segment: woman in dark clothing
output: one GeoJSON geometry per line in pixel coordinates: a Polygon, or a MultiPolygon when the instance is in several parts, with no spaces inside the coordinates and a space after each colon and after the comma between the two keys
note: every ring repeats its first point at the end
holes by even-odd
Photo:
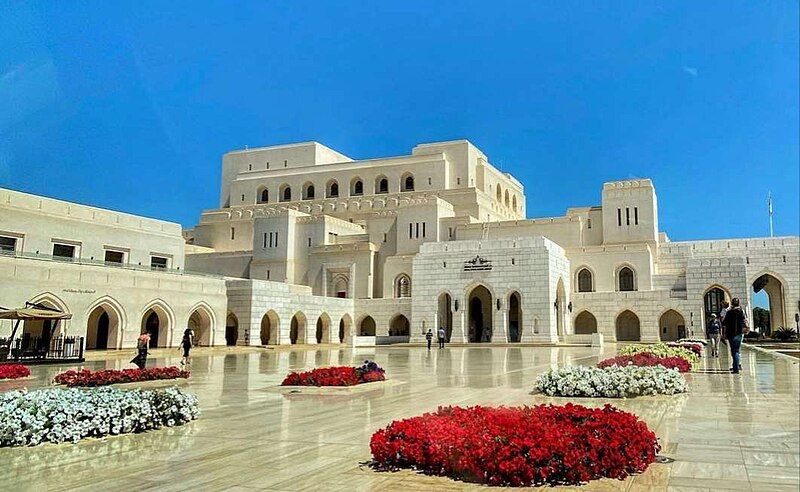
{"type": "Polygon", "coordinates": [[[145,369],[148,354],[148,350],[150,339],[150,333],[144,333],[138,338],[137,343],[137,348],[138,354],[129,362],[136,364],[139,369],[145,369]]]}
{"type": "Polygon", "coordinates": [[[181,365],[189,364],[189,358],[190,350],[194,344],[194,336],[193,331],[188,327],[184,332],[180,347],[183,351],[183,356],[181,361],[181,365]]]}

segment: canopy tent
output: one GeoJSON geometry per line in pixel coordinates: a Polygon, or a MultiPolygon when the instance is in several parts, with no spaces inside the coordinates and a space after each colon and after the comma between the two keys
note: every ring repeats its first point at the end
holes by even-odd
{"type": "Polygon", "coordinates": [[[71,319],[72,315],[68,313],[65,313],[48,309],[34,308],[29,308],[7,309],[0,307],[0,319],[17,320],[58,320],[71,319]]]}
{"type": "Polygon", "coordinates": [[[21,360],[33,363],[40,363],[66,361],[83,361],[83,337],[69,337],[63,334],[58,337],[54,337],[58,324],[62,320],[68,320],[72,318],[71,314],[41,304],[26,302],[25,307],[14,309],[0,308],[0,320],[11,320],[14,326],[9,338],[0,340],[0,363],[6,359],[21,360]],[[25,334],[19,339],[15,338],[21,322],[43,322],[41,334],[31,337],[25,334]]]}

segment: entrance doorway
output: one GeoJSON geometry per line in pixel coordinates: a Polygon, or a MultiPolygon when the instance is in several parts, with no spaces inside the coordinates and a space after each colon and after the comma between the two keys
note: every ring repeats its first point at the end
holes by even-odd
{"type": "Polygon", "coordinates": [[[521,341],[522,328],[521,325],[521,309],[520,294],[517,292],[513,292],[509,298],[508,325],[508,340],[512,343],[516,343],[521,341]]]}
{"type": "Polygon", "coordinates": [[[233,313],[229,313],[226,320],[226,332],[225,330],[226,345],[231,346],[236,345],[238,338],[238,319],[233,313]]]}
{"type": "Polygon", "coordinates": [[[155,311],[151,310],[145,316],[145,321],[142,333],[149,333],[150,335],[149,347],[154,348],[158,346],[159,335],[160,335],[161,324],[159,316],[155,311]]]}
{"type": "Polygon", "coordinates": [[[389,336],[409,336],[410,332],[410,325],[409,321],[405,316],[401,314],[392,319],[390,323],[390,327],[389,336]]]}
{"type": "Polygon", "coordinates": [[[290,340],[291,344],[306,344],[306,316],[301,312],[297,312],[292,318],[290,326],[290,340]]]}
{"type": "MultiPolygon", "coordinates": [[[[757,296],[763,291],[768,298],[768,322],[760,322],[766,327],[757,327],[762,329],[762,333],[769,334],[782,327],[792,327],[785,316],[785,309],[784,288],[782,282],[774,276],[770,274],[764,274],[755,279],[752,285],[753,292],[757,296]]],[[[756,324],[757,321],[754,313],[747,313],[756,324]]],[[[760,316],[759,318],[767,316],[760,316]]]]}
{"type": "Polygon", "coordinates": [[[445,331],[445,339],[449,344],[452,334],[453,321],[452,306],[452,301],[451,296],[447,293],[442,293],[438,299],[438,321],[437,332],[439,327],[443,327],[445,331]]]}
{"type": "Polygon", "coordinates": [[[469,342],[474,343],[491,342],[492,332],[492,296],[488,289],[482,285],[478,285],[468,294],[468,302],[469,342]]]}
{"type": "Polygon", "coordinates": [[[685,321],[682,315],[674,310],[670,309],[661,315],[659,322],[659,331],[661,341],[674,341],[686,337],[686,328],[685,321]]]}
{"type": "Polygon", "coordinates": [[[722,305],[723,301],[730,301],[729,297],[725,291],[719,287],[713,287],[708,290],[704,296],[704,311],[703,330],[704,334],[712,313],[718,316],[723,307],[722,305]]]}
{"type": "Polygon", "coordinates": [[[617,341],[640,341],[640,321],[637,315],[630,311],[626,310],[619,314],[616,321],[616,337],[617,341]]]}

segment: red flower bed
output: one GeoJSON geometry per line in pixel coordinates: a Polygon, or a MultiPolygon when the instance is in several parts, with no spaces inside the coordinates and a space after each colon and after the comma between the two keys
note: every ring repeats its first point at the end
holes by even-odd
{"type": "Polygon", "coordinates": [[[630,474],[644,471],[660,449],[655,434],[634,415],[607,405],[603,408],[593,409],[569,403],[563,406],[543,405],[531,407],[440,407],[437,412],[395,422],[373,434],[370,445],[375,465],[379,469],[415,468],[426,473],[492,485],[526,486],[548,484],[578,484],[599,478],[625,479],[630,474]]]}
{"type": "Polygon", "coordinates": [[[0,379],[15,379],[22,378],[30,376],[30,370],[26,366],[19,364],[0,364],[0,379]]]}
{"type": "Polygon", "coordinates": [[[85,387],[91,387],[122,383],[183,378],[189,378],[190,372],[182,370],[174,366],[169,367],[160,367],[141,369],[107,370],[93,371],[87,369],[83,369],[79,371],[71,370],[56,375],[53,383],[66,385],[70,387],[80,386],[85,387]]]}
{"type": "Polygon", "coordinates": [[[334,367],[318,368],[310,371],[300,372],[292,372],[282,381],[282,386],[353,386],[358,384],[379,381],[384,381],[384,372],[378,371],[362,372],[353,367],[341,366],[343,367],[334,367]]]}
{"type": "Polygon", "coordinates": [[[703,347],[701,343],[683,342],[669,342],[665,345],[672,347],[678,347],[686,349],[691,351],[698,356],[702,356],[703,351],[703,347]]]}
{"type": "Polygon", "coordinates": [[[606,359],[597,364],[599,368],[609,367],[614,365],[621,366],[633,365],[638,366],[653,366],[660,365],[669,369],[678,369],[680,373],[691,371],[691,365],[686,359],[679,357],[660,357],[648,352],[642,352],[632,355],[624,355],[606,359]]]}

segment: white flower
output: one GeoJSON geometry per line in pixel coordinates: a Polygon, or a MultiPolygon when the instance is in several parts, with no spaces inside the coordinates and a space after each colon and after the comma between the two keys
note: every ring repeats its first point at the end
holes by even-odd
{"type": "Polygon", "coordinates": [[[644,367],[632,366],[618,366],[614,365],[603,369],[584,366],[573,366],[551,369],[537,377],[536,390],[551,396],[570,396],[623,398],[646,395],[683,393],[687,391],[685,379],[678,370],[665,368],[661,366],[644,367]]]}

